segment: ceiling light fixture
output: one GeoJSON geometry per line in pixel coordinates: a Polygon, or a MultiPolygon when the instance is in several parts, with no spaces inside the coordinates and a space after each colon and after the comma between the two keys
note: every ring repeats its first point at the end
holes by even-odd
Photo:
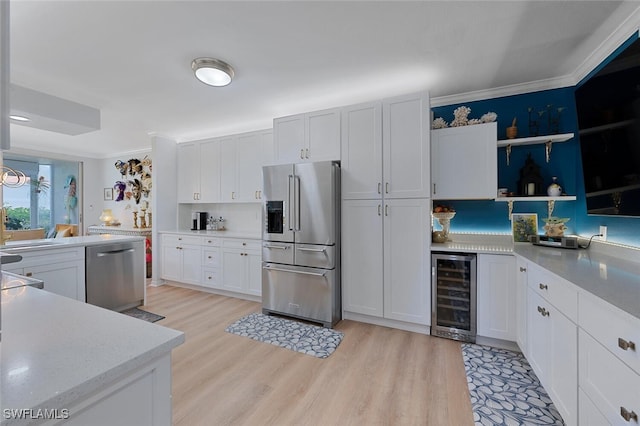
{"type": "Polygon", "coordinates": [[[205,58],[197,58],[193,60],[191,65],[197,79],[208,85],[219,87],[228,85],[232,80],[234,76],[234,70],[229,64],[217,59],[203,57],[205,58]]]}
{"type": "Polygon", "coordinates": [[[27,122],[31,120],[27,117],[18,115],[9,115],[10,119],[17,121],[23,122],[27,122]]]}

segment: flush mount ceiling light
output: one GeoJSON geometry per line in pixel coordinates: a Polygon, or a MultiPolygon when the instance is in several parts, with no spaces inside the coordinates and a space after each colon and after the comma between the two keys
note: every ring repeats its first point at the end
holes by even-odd
{"type": "Polygon", "coordinates": [[[219,87],[228,85],[232,81],[234,74],[233,68],[228,64],[220,60],[212,58],[197,58],[193,60],[191,65],[197,79],[208,85],[219,87]]]}

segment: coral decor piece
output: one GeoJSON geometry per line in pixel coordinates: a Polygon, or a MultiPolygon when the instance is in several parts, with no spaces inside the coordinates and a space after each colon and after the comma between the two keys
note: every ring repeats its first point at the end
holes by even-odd
{"type": "Polygon", "coordinates": [[[468,125],[468,116],[472,110],[468,107],[464,106],[460,106],[454,110],[454,120],[450,124],[451,127],[455,127],[464,126],[468,125]]]}
{"type": "Polygon", "coordinates": [[[497,114],[494,112],[487,112],[478,119],[477,118],[469,119],[468,117],[471,111],[470,107],[460,106],[454,110],[454,119],[451,123],[447,123],[442,117],[435,118],[432,123],[432,129],[441,129],[449,127],[456,127],[480,124],[494,122],[497,120],[497,114]]]}

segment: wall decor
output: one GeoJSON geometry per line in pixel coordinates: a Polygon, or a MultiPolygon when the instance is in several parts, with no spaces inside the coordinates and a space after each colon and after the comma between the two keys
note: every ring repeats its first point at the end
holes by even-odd
{"type": "Polygon", "coordinates": [[[104,200],[107,201],[112,201],[113,199],[113,188],[104,188],[104,200]]]}
{"type": "Polygon", "coordinates": [[[134,200],[136,204],[140,204],[143,198],[149,198],[151,193],[152,181],[151,177],[152,165],[151,159],[146,156],[142,160],[134,158],[127,160],[129,161],[117,160],[114,164],[115,168],[118,170],[121,176],[121,180],[116,181],[113,188],[116,192],[116,196],[115,201],[118,202],[126,200],[134,200]]]}
{"type": "Polygon", "coordinates": [[[536,213],[512,213],[512,233],[514,242],[529,242],[529,236],[538,234],[538,222],[536,213]]]}

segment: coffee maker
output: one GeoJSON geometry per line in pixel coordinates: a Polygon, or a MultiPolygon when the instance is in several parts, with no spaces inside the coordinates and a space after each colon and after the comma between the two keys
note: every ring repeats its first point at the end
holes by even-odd
{"type": "Polygon", "coordinates": [[[206,212],[194,212],[192,215],[192,226],[191,230],[205,230],[207,229],[207,225],[208,213],[206,212]]]}

